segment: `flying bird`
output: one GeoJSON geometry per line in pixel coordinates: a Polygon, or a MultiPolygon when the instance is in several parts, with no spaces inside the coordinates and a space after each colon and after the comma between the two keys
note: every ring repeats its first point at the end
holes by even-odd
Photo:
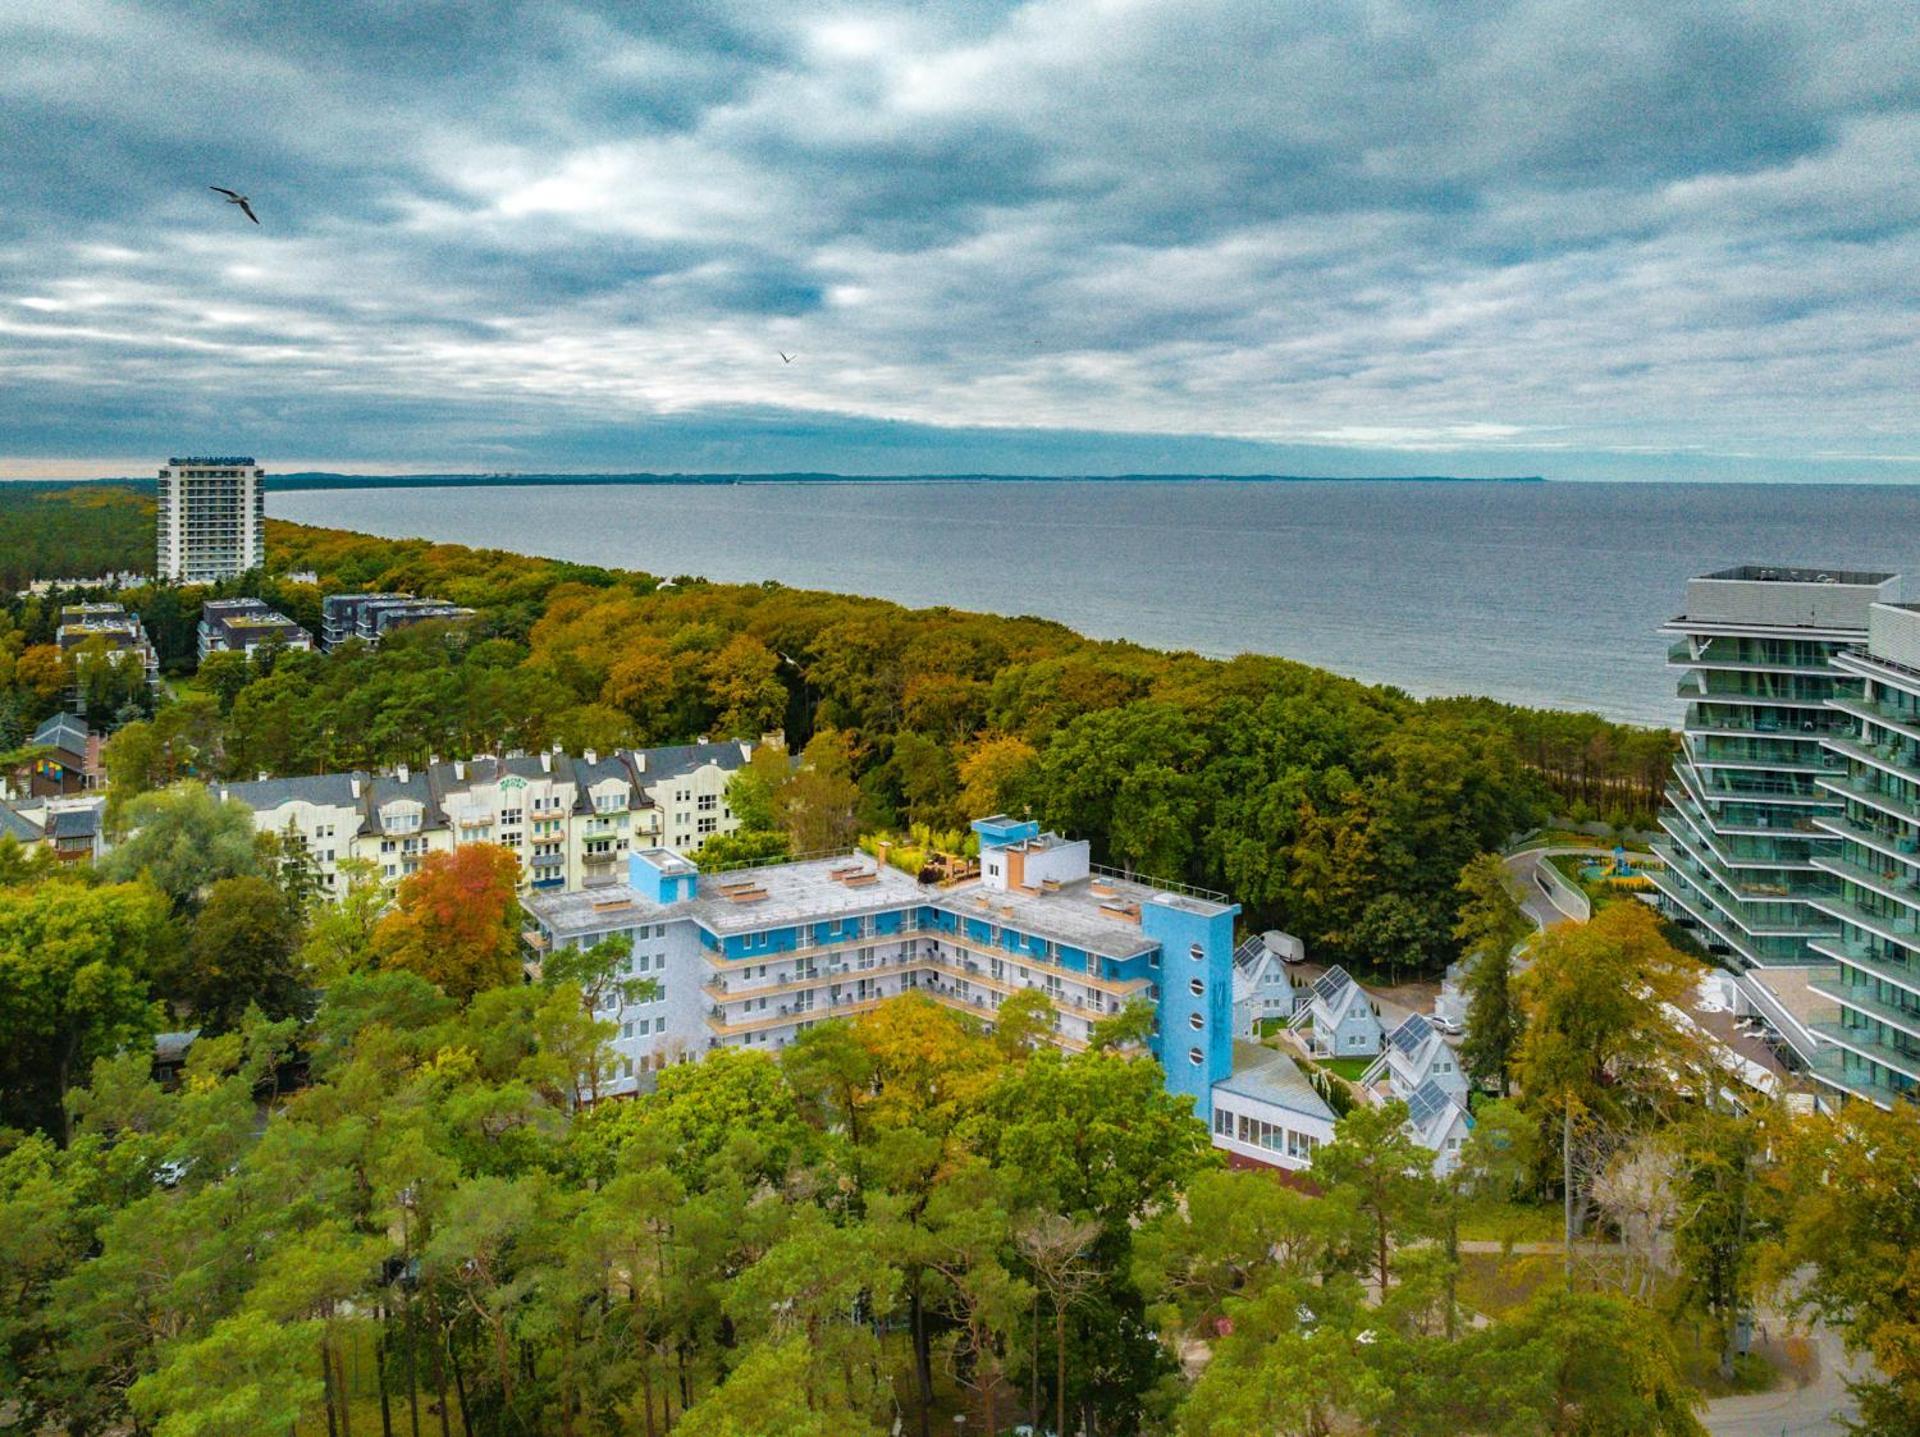
{"type": "Polygon", "coordinates": [[[783,362],[789,364],[793,361],[793,357],[783,352],[779,352],[783,362]]]}
{"type": "Polygon", "coordinates": [[[210,189],[227,197],[227,202],[239,206],[249,219],[253,221],[257,226],[260,222],[250,207],[249,197],[237,193],[231,190],[216,186],[209,186],[210,189]]]}

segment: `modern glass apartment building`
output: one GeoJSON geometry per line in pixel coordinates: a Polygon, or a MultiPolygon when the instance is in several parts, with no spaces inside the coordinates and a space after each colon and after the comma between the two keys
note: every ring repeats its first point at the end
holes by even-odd
{"type": "Polygon", "coordinates": [[[1662,630],[1674,638],[1667,660],[1681,675],[1678,694],[1686,703],[1681,746],[1661,823],[1668,839],[1658,847],[1667,869],[1655,877],[1668,910],[1735,970],[1819,963],[1808,944],[1839,936],[1834,916],[1809,900],[1838,890],[1838,880],[1816,860],[1833,858],[1841,841],[1822,822],[1842,816],[1843,800],[1821,781],[1841,775],[1847,760],[1829,741],[1847,739],[1857,718],[1831,700],[1859,693],[1860,679],[1834,666],[1835,655],[1866,642],[1870,607],[1899,597],[1899,579],[1888,574],[1744,566],[1702,576],[1687,585],[1686,610],[1662,630]]]}
{"type": "Polygon", "coordinates": [[[1824,881],[1808,901],[1836,930],[1810,940],[1811,950],[1838,965],[1808,986],[1839,1004],[1839,1020],[1812,1024],[1831,1048],[1817,1057],[1812,1073],[1829,1085],[1885,1105],[1898,1097],[1920,1098],[1920,608],[1885,602],[1871,607],[1866,645],[1837,654],[1833,666],[1851,682],[1830,704],[1851,722],[1852,730],[1823,737],[1822,749],[1845,767],[1821,773],[1816,783],[1842,807],[1817,813],[1815,825],[1834,840],[1811,859],[1824,881]]]}
{"type": "Polygon", "coordinates": [[[250,456],[202,457],[173,457],[159,472],[157,498],[157,577],[181,583],[207,583],[237,576],[264,563],[264,473],[250,456]]]}

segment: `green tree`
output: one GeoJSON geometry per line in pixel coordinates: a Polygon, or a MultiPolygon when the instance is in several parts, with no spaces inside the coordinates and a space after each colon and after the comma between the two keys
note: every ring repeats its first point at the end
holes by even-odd
{"type": "Polygon", "coordinates": [[[1788,1289],[1800,1303],[1839,1328],[1849,1350],[1872,1358],[1871,1369],[1850,1385],[1860,1407],[1859,1431],[1879,1437],[1920,1430],[1920,1251],[1920,1200],[1913,1177],[1920,1169],[1920,1105],[1900,1103],[1885,1111],[1860,1101],[1848,1104],[1836,1118],[1810,1117],[1786,1147],[1781,1166],[1796,1189],[1779,1267],[1793,1278],[1788,1289]]]}
{"type": "Polygon", "coordinates": [[[146,873],[181,913],[192,913],[209,887],[220,879],[258,874],[261,866],[252,813],[244,804],[217,799],[202,783],[186,782],[173,789],[142,794],[128,803],[123,813],[131,835],[112,849],[100,863],[101,873],[111,881],[128,881],[146,873]]]}
{"type": "Polygon", "coordinates": [[[1407,1106],[1397,1101],[1378,1106],[1363,1103],[1339,1121],[1333,1141],[1317,1148],[1311,1169],[1315,1179],[1349,1202],[1367,1236],[1375,1280],[1383,1294],[1391,1290],[1393,1244],[1430,1234],[1441,1196],[1431,1173],[1432,1157],[1406,1130],[1407,1106]]]}
{"type": "Polygon", "coordinates": [[[1457,888],[1463,900],[1454,932],[1466,970],[1465,986],[1468,996],[1467,1030],[1459,1049],[1462,1065],[1478,1083],[1496,1087],[1503,1097],[1509,1093],[1513,1055],[1520,1036],[1522,1017],[1513,989],[1513,953],[1532,928],[1510,894],[1506,869],[1495,854],[1481,854],[1463,867],[1457,888]]]}
{"type": "Polygon", "coordinates": [[[49,881],[24,889],[0,890],[0,1028],[8,1037],[0,1056],[0,1115],[9,1123],[71,1133],[63,1096],[90,1068],[95,1059],[145,1041],[158,1026],[160,1012],[149,996],[149,984],[171,941],[165,899],[142,883],[91,887],[68,881],[49,881]]]}
{"type": "Polygon", "coordinates": [[[177,1344],[159,1370],[139,1379],[131,1389],[132,1406],[150,1423],[154,1437],[251,1437],[292,1430],[321,1405],[321,1381],[304,1358],[316,1324],[276,1322],[251,1310],[221,1320],[202,1338],[177,1344]]]}
{"type": "Polygon", "coordinates": [[[300,936],[298,919],[281,891],[264,877],[244,876],[214,881],[193,923],[179,995],[191,1008],[196,1022],[208,1034],[235,1029],[250,1006],[274,1020],[296,1013],[302,995],[295,955],[300,936]]]}

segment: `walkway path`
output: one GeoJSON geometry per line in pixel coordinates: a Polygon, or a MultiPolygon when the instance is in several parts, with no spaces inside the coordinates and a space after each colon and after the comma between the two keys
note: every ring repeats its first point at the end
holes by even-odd
{"type": "Polygon", "coordinates": [[[1714,1437],[1838,1437],[1849,1430],[1844,1419],[1857,1411],[1846,1386],[1847,1377],[1858,1374],[1858,1365],[1848,1359],[1837,1336],[1824,1326],[1815,1326],[1809,1334],[1819,1358],[1818,1375],[1805,1387],[1784,1386],[1770,1392],[1710,1400],[1700,1418],[1714,1437]]]}
{"type": "Polygon", "coordinates": [[[1546,859],[1558,853],[1605,857],[1611,851],[1601,848],[1527,848],[1508,855],[1502,861],[1518,886],[1520,907],[1537,927],[1544,928],[1566,921],[1584,922],[1592,915],[1584,895],[1563,879],[1546,859]]]}

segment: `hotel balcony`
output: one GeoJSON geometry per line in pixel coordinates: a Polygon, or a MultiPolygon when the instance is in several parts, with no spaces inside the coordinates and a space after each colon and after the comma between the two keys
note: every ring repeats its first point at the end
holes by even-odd
{"type": "Polygon", "coordinates": [[[715,977],[702,984],[702,992],[718,1003],[732,1003],[765,996],[785,995],[838,983],[896,975],[929,966],[924,956],[907,955],[896,961],[864,967],[849,965],[831,965],[812,974],[781,981],[742,982],[730,975],[715,977]]]}
{"type": "MultiPolygon", "coordinates": [[[[1912,964],[1901,964],[1874,952],[1863,944],[1836,936],[1813,941],[1808,946],[1815,954],[1902,988],[1920,997],[1920,948],[1912,964]]],[[[1840,980],[1837,972],[1829,981],[1838,985],[1840,980]]]]}
{"type": "MultiPolygon", "coordinates": [[[[1816,857],[1814,864],[1822,871],[1857,885],[1905,909],[1920,910],[1920,870],[1897,863],[1887,863],[1873,868],[1837,855],[1816,857]]],[[[1906,859],[1906,864],[1920,864],[1920,856],[1906,859]]]]}
{"type": "Polygon", "coordinates": [[[1690,642],[1684,640],[1671,644],[1667,651],[1667,662],[1670,667],[1689,669],[1720,670],[1762,673],[1831,675],[1825,654],[1786,653],[1757,657],[1741,657],[1730,639],[1717,638],[1709,641],[1697,656],[1690,642]]]}
{"type": "Polygon", "coordinates": [[[1920,1089],[1898,1086],[1857,1071],[1848,1071],[1839,1052],[1828,1052],[1820,1055],[1809,1069],[1810,1074],[1824,1084],[1846,1095],[1864,1099],[1884,1108],[1891,1108],[1895,1102],[1914,1100],[1920,1089]]]}
{"type": "Polygon", "coordinates": [[[1831,999],[1843,1007],[1864,1014],[1885,1025],[1899,1030],[1912,1040],[1920,1044],[1920,1008],[1901,1007],[1867,993],[1858,987],[1835,979],[1808,982],[1810,991],[1831,999]]]}
{"type": "Polygon", "coordinates": [[[1898,916],[1884,915],[1871,910],[1843,896],[1823,893],[1806,895],[1806,902],[1815,909],[1851,927],[1877,935],[1887,941],[1901,945],[1920,948],[1920,921],[1912,911],[1906,911],[1898,916]]]}
{"type": "Polygon", "coordinates": [[[1911,1049],[1895,1046],[1874,1036],[1870,1031],[1838,1022],[1813,1022],[1809,1027],[1823,1040],[1920,1084],[1920,1043],[1911,1049]]]}

